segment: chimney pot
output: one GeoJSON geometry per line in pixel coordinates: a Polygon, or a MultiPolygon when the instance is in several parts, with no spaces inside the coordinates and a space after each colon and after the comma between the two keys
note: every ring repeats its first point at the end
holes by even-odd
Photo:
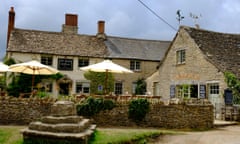
{"type": "Polygon", "coordinates": [[[97,38],[104,39],[105,40],[106,39],[105,30],[105,21],[100,20],[99,22],[98,20],[98,29],[97,38]]]}
{"type": "Polygon", "coordinates": [[[105,32],[105,21],[98,21],[98,34],[104,34],[105,32]]]}
{"type": "Polygon", "coordinates": [[[7,41],[7,45],[8,45],[11,32],[13,30],[15,23],[15,16],[14,7],[10,7],[9,15],[8,26],[7,41]]]}
{"type": "Polygon", "coordinates": [[[62,27],[62,32],[70,34],[77,34],[78,32],[78,15],[74,14],[66,14],[65,17],[65,23],[62,27]]]}
{"type": "Polygon", "coordinates": [[[65,17],[65,25],[70,26],[78,26],[78,16],[75,14],[66,14],[65,17]]]}

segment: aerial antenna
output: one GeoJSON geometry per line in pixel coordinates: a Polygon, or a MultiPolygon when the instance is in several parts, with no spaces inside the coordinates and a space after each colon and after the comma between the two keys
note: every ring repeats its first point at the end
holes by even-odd
{"type": "Polygon", "coordinates": [[[181,15],[181,10],[177,10],[176,15],[177,13],[177,17],[176,18],[180,26],[181,21],[184,19],[184,16],[181,15]]]}
{"type": "Polygon", "coordinates": [[[195,28],[200,28],[200,25],[198,23],[198,19],[203,16],[201,14],[197,15],[196,15],[192,13],[190,13],[190,17],[193,18],[195,26],[197,27],[195,28]]]}

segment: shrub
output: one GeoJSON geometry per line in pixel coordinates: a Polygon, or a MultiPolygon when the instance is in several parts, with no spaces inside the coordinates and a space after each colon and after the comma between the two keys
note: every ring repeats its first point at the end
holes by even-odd
{"type": "Polygon", "coordinates": [[[45,98],[50,96],[49,93],[42,91],[38,91],[36,95],[37,97],[41,98],[45,98]]]}
{"type": "Polygon", "coordinates": [[[148,99],[138,99],[136,100],[132,100],[129,105],[128,114],[129,118],[137,122],[140,121],[142,121],[145,117],[147,113],[148,113],[150,108],[150,103],[146,100],[148,99]]]}
{"type": "Polygon", "coordinates": [[[94,98],[90,97],[87,99],[82,103],[77,105],[77,113],[78,115],[87,116],[92,116],[98,113],[103,110],[110,110],[115,107],[115,103],[111,100],[106,100],[102,98],[94,98]]]}

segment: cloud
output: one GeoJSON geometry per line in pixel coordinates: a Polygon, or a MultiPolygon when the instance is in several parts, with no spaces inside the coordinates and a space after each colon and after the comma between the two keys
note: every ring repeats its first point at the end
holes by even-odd
{"type": "MultiPolygon", "coordinates": [[[[71,13],[78,14],[79,34],[86,34],[95,35],[97,31],[97,20],[105,20],[106,34],[115,36],[137,38],[164,40],[172,40],[176,33],[176,31],[154,15],[140,3],[136,0],[130,0],[126,1],[120,0],[68,0],[1,0],[0,11],[0,23],[1,27],[0,36],[0,58],[5,54],[6,46],[6,39],[8,16],[8,12],[11,6],[14,6],[16,14],[16,19],[15,24],[17,28],[32,29],[48,31],[61,31],[61,27],[65,22],[65,13],[71,13]]],[[[193,18],[188,14],[192,13],[196,15],[201,15],[203,16],[196,21],[200,26],[201,28],[219,32],[236,33],[240,33],[240,26],[238,18],[240,14],[240,0],[201,0],[197,1],[183,0],[169,0],[165,1],[153,0],[150,1],[146,0],[141,0],[172,26],[177,29],[179,27],[178,22],[176,19],[176,12],[179,8],[182,14],[185,18],[182,20],[181,25],[194,26],[195,22],[193,18]]]]}

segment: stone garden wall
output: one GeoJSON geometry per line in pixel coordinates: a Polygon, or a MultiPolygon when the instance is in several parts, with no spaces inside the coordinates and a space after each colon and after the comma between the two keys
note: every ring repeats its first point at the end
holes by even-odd
{"type": "MultiPolygon", "coordinates": [[[[136,123],[128,118],[128,104],[120,103],[111,111],[103,111],[93,117],[92,118],[98,127],[133,127],[137,126],[144,127],[174,128],[212,128],[214,119],[213,116],[213,105],[206,103],[193,103],[171,104],[167,105],[161,104],[152,104],[149,112],[143,121],[136,123]]],[[[14,124],[21,125],[28,124],[32,121],[36,121],[43,116],[49,115],[51,106],[55,101],[54,99],[44,99],[24,98],[20,99],[18,98],[4,97],[0,97],[0,124],[14,124]]]]}
{"type": "Polygon", "coordinates": [[[137,126],[146,127],[150,127],[173,128],[212,128],[213,126],[214,119],[213,114],[213,106],[211,105],[188,104],[178,104],[166,105],[152,104],[150,110],[150,111],[146,116],[144,120],[138,123],[133,122],[132,120],[128,119],[128,105],[120,105],[112,110],[110,111],[106,111],[102,112],[95,116],[93,118],[97,124],[98,125],[107,127],[110,126],[127,126],[132,127],[137,126]]]}
{"type": "Polygon", "coordinates": [[[5,97],[0,97],[0,124],[11,124],[22,125],[29,124],[29,123],[49,114],[50,114],[50,109],[52,105],[56,100],[52,99],[48,99],[28,98],[18,98],[3,96],[5,97]]]}

